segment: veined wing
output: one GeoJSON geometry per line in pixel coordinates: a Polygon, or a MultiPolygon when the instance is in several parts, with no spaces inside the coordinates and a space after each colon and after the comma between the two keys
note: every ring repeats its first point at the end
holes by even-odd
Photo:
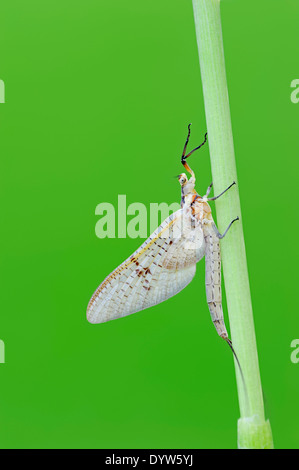
{"type": "Polygon", "coordinates": [[[157,304],[176,294],[189,284],[195,275],[196,263],[204,256],[205,244],[201,225],[191,220],[190,210],[180,209],[168,217],[152,235],[125,261],[108,276],[97,289],[90,300],[87,310],[87,320],[92,323],[100,323],[119,318],[136,312],[157,304]]]}

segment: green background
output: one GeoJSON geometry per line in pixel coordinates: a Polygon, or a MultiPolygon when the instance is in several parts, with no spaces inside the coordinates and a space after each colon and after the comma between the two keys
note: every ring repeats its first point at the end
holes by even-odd
{"type": "MultiPolygon", "coordinates": [[[[195,279],[184,291],[167,302],[121,320],[90,326],[85,317],[87,302],[99,283],[143,242],[138,239],[98,239],[95,235],[95,206],[101,202],[117,203],[117,194],[127,194],[127,204],[180,201],[178,182],[172,177],[181,172],[180,159],[188,122],[193,122],[191,147],[198,145],[206,129],[191,0],[113,1],[13,1],[1,4],[1,58],[0,77],[6,85],[6,103],[0,105],[1,199],[1,304],[0,337],[5,343],[6,363],[0,365],[0,447],[177,448],[236,448],[238,404],[232,354],[215,332],[205,300],[204,261],[199,263],[195,279]]],[[[222,17],[227,73],[243,218],[262,381],[265,398],[266,416],[270,419],[276,448],[298,448],[298,408],[299,364],[292,364],[290,342],[299,336],[297,297],[298,233],[298,105],[290,101],[290,82],[298,77],[298,2],[294,0],[222,0],[222,17]]],[[[207,147],[193,159],[198,191],[202,194],[212,180],[207,147]]]]}

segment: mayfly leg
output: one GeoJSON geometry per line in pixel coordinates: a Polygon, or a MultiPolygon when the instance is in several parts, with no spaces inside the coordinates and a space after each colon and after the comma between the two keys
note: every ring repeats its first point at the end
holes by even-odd
{"type": "Polygon", "coordinates": [[[213,184],[213,182],[212,182],[207,189],[205,196],[208,197],[209,193],[210,194],[213,184]]]}
{"type": "MultiPolygon", "coordinates": [[[[207,199],[208,201],[212,201],[216,200],[220,197],[234,185],[237,183],[234,180],[232,184],[231,184],[223,191],[218,195],[207,199]]],[[[209,190],[210,187],[211,190],[211,185],[210,185],[208,189],[209,190]]],[[[206,195],[210,194],[207,191],[207,194],[206,195]]]]}
{"type": "Polygon", "coordinates": [[[223,234],[222,234],[219,232],[215,223],[213,224],[213,228],[216,233],[216,234],[219,239],[223,239],[234,222],[239,220],[239,219],[238,215],[236,218],[232,220],[228,226],[223,234]]]}
{"type": "Polygon", "coordinates": [[[191,122],[188,126],[188,132],[186,141],[184,147],[182,155],[182,161],[185,157],[185,155],[186,151],[190,136],[191,130],[191,122]]]}
{"type": "Polygon", "coordinates": [[[181,159],[181,162],[186,170],[194,177],[195,176],[193,171],[188,164],[187,165],[186,159],[197,150],[199,149],[206,143],[207,139],[207,133],[205,133],[204,140],[200,145],[195,148],[190,152],[186,155],[186,151],[188,144],[190,136],[191,130],[191,122],[188,126],[188,132],[186,141],[184,147],[181,159]]]}

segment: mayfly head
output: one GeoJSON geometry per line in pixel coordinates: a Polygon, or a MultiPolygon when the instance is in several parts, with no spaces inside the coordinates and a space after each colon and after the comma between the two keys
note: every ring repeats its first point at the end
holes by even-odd
{"type": "Polygon", "coordinates": [[[178,175],[178,179],[181,186],[182,196],[185,196],[189,194],[194,193],[196,192],[194,188],[195,186],[195,176],[192,176],[188,181],[188,179],[185,173],[181,173],[183,174],[178,175]]]}
{"type": "Polygon", "coordinates": [[[183,187],[188,183],[188,179],[185,173],[183,173],[177,176],[177,177],[181,186],[182,187],[183,187]]]}

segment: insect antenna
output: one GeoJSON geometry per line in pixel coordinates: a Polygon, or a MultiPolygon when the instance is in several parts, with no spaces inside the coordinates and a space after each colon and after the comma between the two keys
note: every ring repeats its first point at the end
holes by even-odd
{"type": "Polygon", "coordinates": [[[194,176],[194,172],[193,171],[189,166],[186,161],[187,158],[194,152],[200,148],[206,143],[207,139],[207,133],[205,133],[204,140],[200,145],[195,148],[190,152],[186,155],[186,151],[190,136],[191,130],[191,122],[188,126],[188,132],[186,141],[184,147],[181,159],[181,162],[186,170],[193,176],[194,176]]]}
{"type": "Polygon", "coordinates": [[[231,341],[229,338],[225,338],[225,340],[229,346],[236,360],[239,370],[242,380],[243,386],[245,391],[246,399],[246,406],[248,414],[249,416],[249,400],[248,393],[246,385],[245,380],[241,366],[238,358],[236,353],[234,349],[231,341]]]}

